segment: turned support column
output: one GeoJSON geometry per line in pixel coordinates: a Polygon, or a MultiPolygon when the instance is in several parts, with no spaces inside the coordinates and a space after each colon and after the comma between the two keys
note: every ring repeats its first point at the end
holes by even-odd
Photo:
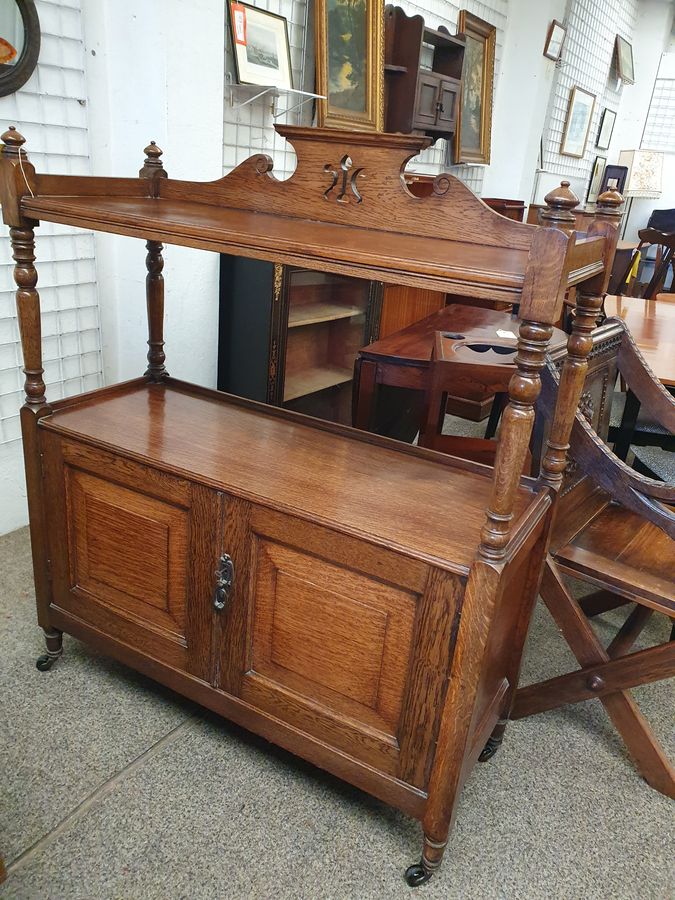
{"type": "Polygon", "coordinates": [[[11,226],[10,233],[13,255],[16,264],[14,268],[14,279],[17,285],[16,298],[17,314],[23,354],[25,380],[24,387],[27,405],[35,409],[46,405],[45,386],[43,378],[44,370],[42,364],[40,306],[39,294],[36,288],[38,275],[34,265],[35,259],[35,240],[33,226],[11,226]]]}
{"type": "MultiPolygon", "coordinates": [[[[146,280],[146,297],[148,324],[148,367],[145,374],[151,381],[159,382],[168,375],[165,365],[163,330],[164,318],[164,280],[162,272],[164,264],[162,253],[163,245],[158,241],[148,240],[146,244],[147,251],[146,262],[147,273],[146,280]]],[[[160,180],[168,176],[161,160],[162,151],[152,140],[144,151],[146,155],[143,166],[139,172],[139,177],[148,180],[149,193],[151,197],[158,198],[160,191],[160,180]]]]}
{"type": "Polygon", "coordinates": [[[15,262],[16,304],[25,373],[25,402],[20,413],[28,502],[34,579],[39,623],[45,632],[50,662],[42,666],[48,668],[60,654],[61,632],[53,628],[50,620],[51,586],[49,571],[48,531],[44,507],[41,443],[39,419],[52,411],[46,398],[42,361],[40,308],[35,261],[35,221],[24,216],[20,202],[25,195],[37,193],[37,182],[34,169],[26,155],[23,136],[12,126],[3,135],[0,156],[0,200],[4,222],[9,226],[13,256],[15,262]]]}
{"type": "Polygon", "coordinates": [[[535,417],[535,404],[541,389],[540,373],[545,363],[546,353],[554,326],[534,321],[522,321],[519,330],[518,350],[515,362],[517,371],[512,377],[509,386],[509,402],[503,414],[496,456],[492,497],[481,533],[480,555],[487,560],[503,559],[510,534],[515,499],[529,444],[535,417]]]}
{"type": "Polygon", "coordinates": [[[541,479],[556,491],[560,489],[567,464],[567,455],[572,427],[588,368],[588,358],[593,346],[592,333],[596,326],[603,302],[603,296],[590,296],[577,292],[575,314],[572,321],[572,333],[568,339],[567,356],[563,365],[558,389],[556,405],[541,469],[541,479]]]}
{"type": "Polygon", "coordinates": [[[146,244],[147,251],[146,262],[147,273],[146,280],[146,298],[148,322],[148,366],[145,375],[153,381],[160,381],[168,375],[165,365],[164,341],[163,336],[164,308],[164,281],[162,273],[164,263],[162,254],[163,246],[160,242],[148,240],[146,244]]]}

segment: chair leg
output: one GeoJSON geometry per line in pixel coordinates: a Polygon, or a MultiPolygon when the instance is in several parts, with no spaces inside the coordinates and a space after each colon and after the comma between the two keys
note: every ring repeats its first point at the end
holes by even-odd
{"type": "MultiPolygon", "coordinates": [[[[644,779],[655,789],[675,799],[675,770],[669,761],[656,737],[629,692],[624,689],[599,697],[644,779]]],[[[548,556],[545,566],[540,594],[583,670],[611,660],[579,605],[568,591],[554,561],[548,556]]],[[[531,706],[536,686],[517,690],[512,718],[518,718],[528,715],[527,706],[531,706]]]]}

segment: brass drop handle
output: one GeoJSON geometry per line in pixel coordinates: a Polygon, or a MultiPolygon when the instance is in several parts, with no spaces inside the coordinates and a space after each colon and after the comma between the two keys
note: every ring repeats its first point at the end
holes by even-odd
{"type": "Polygon", "coordinates": [[[438,100],[436,106],[437,114],[440,114],[444,112],[444,108],[442,100],[438,100]]]}
{"type": "Polygon", "coordinates": [[[216,571],[216,584],[213,605],[216,610],[221,611],[225,608],[230,598],[234,580],[234,565],[231,557],[227,554],[223,554],[220,559],[218,567],[216,571]]]}

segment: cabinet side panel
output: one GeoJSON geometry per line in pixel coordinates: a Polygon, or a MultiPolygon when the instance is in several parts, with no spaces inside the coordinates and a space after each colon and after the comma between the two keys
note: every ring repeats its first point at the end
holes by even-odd
{"type": "Polygon", "coordinates": [[[220,254],[220,297],[218,363],[218,389],[251,399],[263,402],[267,401],[270,340],[273,294],[274,263],[249,259],[220,254]]]}

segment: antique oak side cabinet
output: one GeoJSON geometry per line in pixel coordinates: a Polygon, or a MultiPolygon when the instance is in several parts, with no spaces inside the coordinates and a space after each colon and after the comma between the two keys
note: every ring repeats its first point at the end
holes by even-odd
{"type": "Polygon", "coordinates": [[[14,128],[2,135],[0,199],[13,244],[17,305],[24,359],[26,401],[21,411],[38,615],[49,649],[37,666],[47,670],[60,654],[62,633],[67,632],[421,820],[424,833],[422,859],[406,871],[408,884],[422,884],[440,864],[461,787],[497,724],[509,713],[548,534],[553,500],[565,466],[565,451],[616,235],[611,221],[595,223],[586,235],[563,229],[520,224],[495,214],[451,175],[438,176],[431,197],[414,197],[403,182],[402,169],[429,141],[419,137],[283,127],[297,154],[297,170],[287,182],[274,179],[270,158],[257,154],[217,181],[201,183],[169,179],[152,143],[138,179],[37,175],[14,128]],[[169,378],[163,347],[163,244],[176,244],[426,289],[520,303],[519,349],[494,470],[169,378]],[[143,377],[51,403],[43,379],[34,231],[41,220],[144,238],[147,243],[148,366],[143,377]],[[521,478],[548,341],[568,287],[577,287],[577,312],[540,479],[521,478]]]}

